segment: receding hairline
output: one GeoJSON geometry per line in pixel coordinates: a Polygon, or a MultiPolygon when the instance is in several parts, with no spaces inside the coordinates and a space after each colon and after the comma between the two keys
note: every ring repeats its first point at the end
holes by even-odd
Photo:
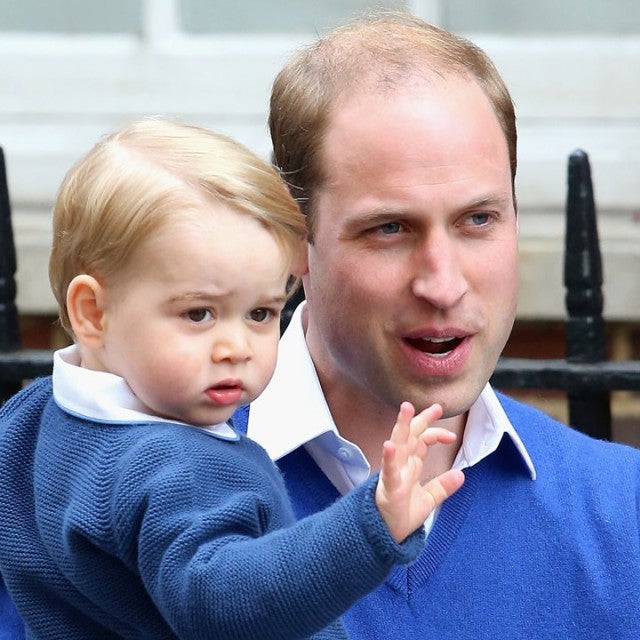
{"type": "Polygon", "coordinates": [[[412,75],[427,77],[434,75],[444,77],[456,74],[474,76],[468,57],[463,61],[460,54],[473,55],[474,61],[486,65],[493,65],[491,59],[479,46],[467,39],[437,26],[426,22],[406,12],[381,9],[364,14],[300,49],[291,56],[290,63],[303,60],[309,68],[313,68],[334,90],[328,93],[340,93],[361,83],[392,87],[412,75]]]}

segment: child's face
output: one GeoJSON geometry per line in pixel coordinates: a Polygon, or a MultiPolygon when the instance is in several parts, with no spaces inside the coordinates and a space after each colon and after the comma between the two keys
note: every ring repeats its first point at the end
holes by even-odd
{"type": "Polygon", "coordinates": [[[134,257],[126,275],[106,290],[104,345],[99,354],[101,366],[125,379],[134,392],[154,414],[198,425],[214,424],[227,420],[236,408],[253,400],[265,387],[273,373],[279,336],[279,314],[284,304],[289,261],[272,235],[255,220],[221,205],[214,205],[214,209],[185,215],[170,222],[143,244],[134,257]]]}

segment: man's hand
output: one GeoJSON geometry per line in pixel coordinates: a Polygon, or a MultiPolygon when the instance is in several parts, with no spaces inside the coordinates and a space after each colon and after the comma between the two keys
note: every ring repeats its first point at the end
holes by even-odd
{"type": "Polygon", "coordinates": [[[449,470],[430,481],[423,486],[421,482],[423,467],[429,446],[437,443],[452,444],[457,437],[454,433],[442,428],[429,426],[442,416],[442,406],[435,404],[416,415],[412,403],[403,402],[390,438],[383,446],[382,465],[375,496],[376,504],[393,537],[397,542],[401,542],[422,525],[433,510],[463,485],[464,475],[460,470],[449,470]]]}

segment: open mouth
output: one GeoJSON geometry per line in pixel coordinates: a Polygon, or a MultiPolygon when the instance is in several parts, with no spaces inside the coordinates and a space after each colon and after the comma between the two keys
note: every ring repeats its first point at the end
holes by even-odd
{"type": "Polygon", "coordinates": [[[406,338],[406,342],[416,349],[434,356],[445,356],[457,348],[461,343],[463,339],[454,337],[447,337],[437,338],[434,337],[430,338],[406,338]]]}

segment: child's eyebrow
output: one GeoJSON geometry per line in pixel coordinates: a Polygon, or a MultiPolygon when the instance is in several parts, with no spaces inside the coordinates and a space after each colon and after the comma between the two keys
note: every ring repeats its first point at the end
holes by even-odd
{"type": "MultiPolygon", "coordinates": [[[[169,298],[169,303],[195,302],[210,301],[215,301],[229,296],[230,292],[222,292],[217,294],[203,291],[193,291],[175,295],[169,298]]],[[[285,304],[288,298],[286,294],[279,294],[269,295],[267,294],[258,299],[257,305],[275,304],[280,305],[285,304]]]]}
{"type": "Polygon", "coordinates": [[[187,292],[175,295],[169,298],[169,302],[173,303],[174,302],[196,301],[207,300],[214,300],[225,296],[229,294],[223,293],[217,295],[209,292],[199,291],[194,291],[192,292],[187,292]]]}
{"type": "Polygon", "coordinates": [[[274,305],[279,306],[284,306],[288,298],[286,294],[276,294],[272,295],[266,295],[256,299],[255,307],[274,305]]]}
{"type": "Polygon", "coordinates": [[[267,299],[273,303],[280,305],[284,305],[288,299],[287,295],[276,295],[269,298],[267,299]]]}

